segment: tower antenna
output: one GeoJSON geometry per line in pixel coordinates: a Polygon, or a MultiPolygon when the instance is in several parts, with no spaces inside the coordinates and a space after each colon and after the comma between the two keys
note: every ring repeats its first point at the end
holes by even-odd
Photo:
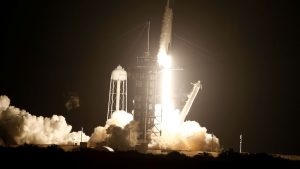
{"type": "Polygon", "coordinates": [[[147,47],[146,56],[150,56],[150,47],[149,43],[150,35],[150,19],[148,22],[147,35],[147,47]]]}

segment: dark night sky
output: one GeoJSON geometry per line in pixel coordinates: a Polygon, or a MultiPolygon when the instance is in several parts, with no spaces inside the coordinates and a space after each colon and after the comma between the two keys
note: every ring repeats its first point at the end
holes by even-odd
{"type": "MultiPolygon", "coordinates": [[[[228,1],[220,2],[193,0],[178,1],[173,4],[174,14],[172,52],[176,66],[183,67],[184,71],[176,72],[176,85],[179,95],[183,95],[191,90],[189,83],[199,80],[203,83],[203,90],[199,92],[187,119],[195,120],[219,137],[224,149],[233,148],[238,151],[239,141],[239,134],[243,132],[244,144],[244,151],[300,154],[299,121],[299,68],[297,64],[299,41],[297,34],[297,6],[290,1],[228,1]]],[[[165,1],[142,0],[80,1],[11,1],[7,3],[1,3],[1,48],[0,52],[1,60],[0,94],[8,96],[12,101],[12,105],[25,109],[35,115],[51,116],[53,114],[63,115],[76,131],[83,125],[89,135],[97,125],[104,125],[106,118],[110,73],[119,63],[129,71],[134,67],[136,55],[142,55],[145,49],[145,33],[142,28],[147,21],[151,19],[151,51],[154,56],[157,52],[165,1]],[[64,105],[70,92],[80,97],[81,105],[78,109],[67,111],[64,105]]],[[[129,94],[131,99],[133,81],[129,81],[129,94]]]]}

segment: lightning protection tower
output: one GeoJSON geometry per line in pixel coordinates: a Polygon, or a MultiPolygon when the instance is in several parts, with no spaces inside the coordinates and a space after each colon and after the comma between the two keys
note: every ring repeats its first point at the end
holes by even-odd
{"type": "Polygon", "coordinates": [[[111,116],[113,112],[123,110],[127,112],[127,72],[119,65],[117,68],[112,71],[110,83],[109,96],[108,105],[107,118],[108,120],[111,116]]]}

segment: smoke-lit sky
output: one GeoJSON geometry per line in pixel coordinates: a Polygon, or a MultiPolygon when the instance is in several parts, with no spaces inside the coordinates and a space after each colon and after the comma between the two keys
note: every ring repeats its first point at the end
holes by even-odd
{"type": "MultiPolygon", "coordinates": [[[[243,150],[249,152],[300,153],[299,122],[299,76],[297,63],[299,40],[296,32],[298,19],[296,5],[290,2],[260,1],[231,1],[217,2],[194,0],[178,1],[172,3],[174,16],[171,53],[176,66],[184,68],[184,71],[174,72],[176,80],[174,84],[177,93],[176,98],[179,103],[184,100],[184,95],[188,93],[192,87],[189,83],[201,80],[204,89],[199,93],[187,118],[196,121],[218,137],[222,146],[226,149],[231,147],[238,151],[239,141],[239,134],[243,133],[243,150]]],[[[13,105],[25,109],[35,115],[51,116],[54,114],[63,115],[76,131],[82,126],[89,136],[96,126],[104,125],[106,118],[110,73],[120,63],[129,73],[134,67],[136,56],[142,55],[146,48],[144,27],[147,21],[151,21],[150,49],[153,56],[157,55],[161,23],[166,2],[149,0],[114,0],[108,1],[12,1],[0,5],[1,10],[1,66],[0,95],[8,95],[13,105]]],[[[129,76],[129,100],[132,99],[133,81],[129,76]]],[[[132,107],[130,100],[127,106],[132,107]]]]}

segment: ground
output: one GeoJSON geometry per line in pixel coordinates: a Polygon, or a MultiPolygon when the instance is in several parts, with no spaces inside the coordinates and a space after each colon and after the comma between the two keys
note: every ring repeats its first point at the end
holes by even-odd
{"type": "Polygon", "coordinates": [[[46,147],[40,147],[33,145],[24,145],[17,147],[0,147],[0,163],[5,166],[16,167],[22,166],[23,167],[39,168],[44,167],[76,167],[107,168],[105,167],[114,168],[182,168],[192,168],[199,167],[203,168],[226,167],[234,168],[249,167],[253,168],[261,167],[274,168],[272,167],[287,168],[299,168],[300,164],[300,160],[290,160],[263,153],[255,154],[245,153],[241,154],[233,151],[227,151],[221,152],[216,158],[209,153],[199,153],[192,157],[187,156],[184,154],[179,152],[173,151],[161,154],[153,154],[149,153],[145,154],[134,151],[117,151],[113,152],[96,150],[94,149],[77,147],[72,151],[65,151],[58,146],[55,145],[46,147]]]}

